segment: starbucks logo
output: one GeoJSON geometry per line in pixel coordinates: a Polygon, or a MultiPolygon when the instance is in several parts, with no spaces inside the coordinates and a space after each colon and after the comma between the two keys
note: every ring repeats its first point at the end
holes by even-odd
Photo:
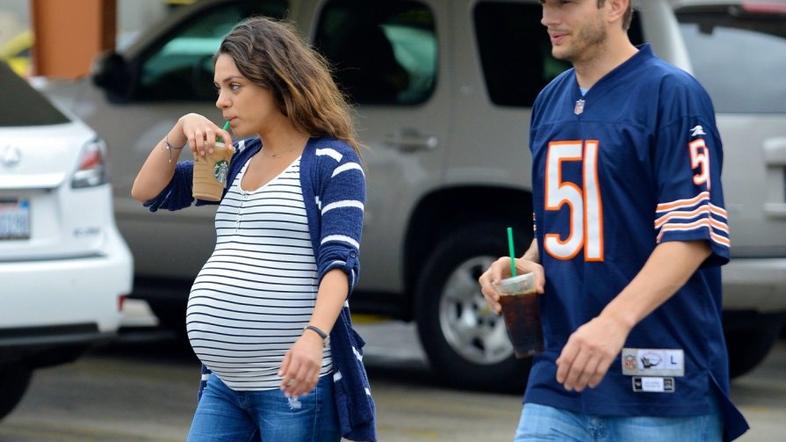
{"type": "Polygon", "coordinates": [[[229,163],[225,160],[221,160],[216,162],[214,169],[214,175],[216,179],[220,183],[225,186],[226,184],[228,173],[229,163]]]}

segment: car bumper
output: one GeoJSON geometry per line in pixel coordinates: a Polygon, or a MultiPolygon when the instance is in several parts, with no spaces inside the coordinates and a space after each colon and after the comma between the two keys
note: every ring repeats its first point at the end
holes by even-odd
{"type": "Polygon", "coordinates": [[[786,258],[733,258],[730,263],[723,267],[723,284],[724,296],[723,307],[727,310],[751,310],[765,313],[786,312],[786,258]]]}
{"type": "Polygon", "coordinates": [[[0,291],[0,330],[31,327],[67,326],[78,324],[95,324],[97,334],[112,333],[116,331],[121,319],[119,296],[129,294],[132,286],[132,259],[127,247],[119,236],[111,235],[101,255],[66,259],[5,262],[0,262],[0,280],[2,284],[0,291]]]}

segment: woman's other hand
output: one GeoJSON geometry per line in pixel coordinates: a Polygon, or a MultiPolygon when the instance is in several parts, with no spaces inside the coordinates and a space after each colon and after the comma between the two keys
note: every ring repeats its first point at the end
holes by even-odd
{"type": "Polygon", "coordinates": [[[304,332],[287,352],[283,360],[281,368],[278,374],[282,377],[281,390],[288,396],[301,396],[313,390],[318,381],[322,363],[324,342],[320,336],[311,332],[304,332]]]}

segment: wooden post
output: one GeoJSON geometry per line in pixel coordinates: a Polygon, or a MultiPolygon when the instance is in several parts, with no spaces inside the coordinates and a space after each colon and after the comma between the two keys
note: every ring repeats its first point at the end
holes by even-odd
{"type": "Polygon", "coordinates": [[[30,0],[31,12],[35,42],[33,48],[33,75],[66,78],[77,78],[88,73],[94,57],[105,50],[114,49],[116,30],[116,0],[30,0]]]}

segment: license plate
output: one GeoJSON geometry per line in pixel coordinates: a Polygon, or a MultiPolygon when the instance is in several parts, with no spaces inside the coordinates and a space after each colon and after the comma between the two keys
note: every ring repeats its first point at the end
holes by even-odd
{"type": "Polygon", "coordinates": [[[26,199],[9,199],[0,199],[0,240],[21,240],[30,238],[30,202],[26,199]]]}

